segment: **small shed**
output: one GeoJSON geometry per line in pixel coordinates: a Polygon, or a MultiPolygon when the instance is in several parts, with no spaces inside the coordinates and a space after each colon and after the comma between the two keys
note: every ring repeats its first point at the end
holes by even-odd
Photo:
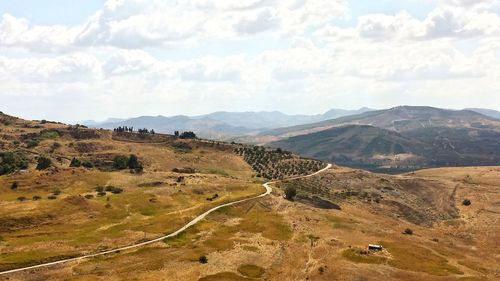
{"type": "Polygon", "coordinates": [[[374,244],[369,244],[368,247],[369,250],[372,251],[381,251],[383,250],[383,246],[374,244]]]}

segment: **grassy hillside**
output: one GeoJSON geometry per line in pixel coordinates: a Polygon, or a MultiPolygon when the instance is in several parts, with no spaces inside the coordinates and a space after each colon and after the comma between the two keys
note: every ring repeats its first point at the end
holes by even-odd
{"type": "Polygon", "coordinates": [[[11,280],[61,279],[82,280],[128,279],[141,280],[390,280],[496,280],[499,246],[495,242],[500,239],[497,219],[500,169],[493,167],[426,170],[402,176],[387,176],[339,167],[335,167],[327,172],[308,179],[296,180],[280,184],[275,195],[240,205],[223,209],[210,215],[206,220],[177,237],[136,251],[110,255],[106,257],[37,271],[37,275],[27,273],[12,275],[11,280]],[[321,208],[305,198],[314,196],[334,202],[340,206],[342,210],[321,208]],[[299,189],[299,194],[295,201],[288,201],[282,198],[282,190],[290,185],[299,189]],[[383,251],[370,251],[366,248],[370,243],[383,245],[383,251]],[[463,205],[464,199],[470,199],[471,205],[463,205]],[[199,261],[202,255],[206,258],[206,264],[199,261]]]}

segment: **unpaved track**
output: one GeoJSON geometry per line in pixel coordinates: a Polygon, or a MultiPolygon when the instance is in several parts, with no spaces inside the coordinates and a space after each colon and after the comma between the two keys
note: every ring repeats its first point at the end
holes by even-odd
{"type": "MultiPolygon", "coordinates": [[[[37,265],[25,267],[0,272],[0,275],[2,275],[24,271],[34,269],[53,266],[65,263],[80,261],[96,257],[118,252],[132,249],[159,242],[167,238],[173,237],[184,231],[190,227],[194,225],[205,218],[209,214],[221,208],[264,197],[268,195],[273,191],[269,185],[280,181],[270,181],[262,185],[266,188],[266,192],[258,196],[240,200],[229,203],[223,204],[213,208],[198,216],[185,225],[183,227],[172,233],[152,240],[123,247],[105,251],[92,254],[85,255],[73,258],[65,259],[57,261],[45,263],[37,265]]],[[[331,168],[333,166],[329,163],[326,167],[314,173],[309,175],[296,177],[287,179],[288,180],[311,177],[331,168]]]]}

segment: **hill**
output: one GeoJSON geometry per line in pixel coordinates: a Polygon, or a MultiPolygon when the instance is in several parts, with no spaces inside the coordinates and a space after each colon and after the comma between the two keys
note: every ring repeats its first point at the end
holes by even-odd
{"type": "Polygon", "coordinates": [[[428,167],[462,166],[479,165],[498,165],[500,161],[500,121],[471,111],[455,111],[423,107],[399,107],[388,110],[368,112],[360,115],[346,117],[309,125],[281,129],[272,131],[277,140],[268,144],[274,147],[279,147],[307,157],[311,157],[352,167],[364,168],[375,171],[393,172],[411,170],[428,167]]]}
{"type": "Polygon", "coordinates": [[[339,167],[334,167],[326,172],[309,178],[278,183],[271,196],[222,209],[210,215],[202,222],[189,229],[181,235],[135,251],[129,251],[89,260],[12,275],[10,280],[56,280],[65,279],[88,280],[96,279],[183,280],[321,280],[408,280],[412,281],[425,280],[497,280],[499,258],[496,254],[499,250],[498,203],[500,171],[498,167],[437,169],[396,176],[383,175],[339,167]],[[285,188],[297,188],[297,195],[294,201],[285,200],[282,195],[285,188]],[[382,250],[368,250],[368,244],[382,245],[382,250]],[[206,257],[200,262],[200,256],[206,257]]]}
{"type": "Polygon", "coordinates": [[[157,237],[177,229],[191,219],[214,206],[263,193],[262,181],[276,177],[283,178],[310,173],[325,165],[321,162],[301,158],[289,153],[200,139],[181,139],[172,135],[120,132],[69,125],[44,120],[36,121],[25,120],[0,113],[0,271],[117,247],[157,237]],[[255,166],[254,158],[261,166],[261,177],[256,176],[252,168],[245,160],[255,166]],[[240,152],[247,156],[239,157],[240,152]]]}
{"type": "Polygon", "coordinates": [[[475,112],[491,117],[498,119],[500,119],[500,112],[495,110],[490,109],[478,108],[467,108],[466,110],[474,111],[475,112]]]}
{"type": "Polygon", "coordinates": [[[402,106],[389,109],[372,111],[359,114],[315,123],[272,130],[261,133],[260,136],[271,136],[277,138],[283,138],[315,132],[338,126],[353,124],[358,125],[367,125],[402,132],[421,128],[442,127],[459,127],[500,130],[500,120],[495,119],[470,110],[449,110],[431,107],[415,106],[402,106]]]}
{"type": "Polygon", "coordinates": [[[344,116],[362,113],[371,110],[367,108],[362,108],[358,110],[352,110],[332,109],[323,114],[311,115],[288,115],[277,111],[269,112],[264,111],[258,112],[215,112],[210,114],[197,116],[175,116],[171,117],[159,116],[145,116],[128,119],[109,119],[103,122],[87,121],[83,122],[85,125],[96,128],[103,128],[110,129],[122,126],[138,128],[150,128],[161,133],[171,133],[175,130],[188,131],[194,131],[199,135],[206,138],[217,139],[228,139],[244,135],[254,135],[265,130],[282,127],[311,123],[344,116]]]}

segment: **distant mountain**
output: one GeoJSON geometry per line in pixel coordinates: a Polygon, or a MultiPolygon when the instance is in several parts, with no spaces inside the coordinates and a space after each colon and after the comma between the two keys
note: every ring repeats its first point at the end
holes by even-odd
{"type": "Polygon", "coordinates": [[[465,110],[468,110],[473,111],[487,116],[495,118],[500,120],[500,111],[493,110],[489,109],[477,108],[469,108],[465,110]]]}
{"type": "Polygon", "coordinates": [[[241,127],[235,127],[219,121],[206,118],[193,118],[185,116],[176,116],[172,117],[158,116],[143,116],[141,117],[133,118],[117,122],[101,123],[97,127],[108,129],[112,129],[121,126],[125,126],[132,127],[136,130],[142,128],[154,129],[156,132],[163,133],[173,134],[174,131],[195,131],[200,137],[218,139],[226,136],[248,134],[253,132],[253,130],[241,127]]]}
{"type": "Polygon", "coordinates": [[[378,171],[402,171],[428,167],[451,166],[500,165],[500,121],[469,110],[454,111],[428,107],[398,107],[392,109],[376,111],[348,117],[302,126],[273,130],[275,141],[269,143],[270,146],[282,148],[304,156],[311,157],[344,165],[378,171]]]}
{"type": "Polygon", "coordinates": [[[332,109],[323,114],[311,115],[289,115],[276,111],[268,112],[264,111],[258,112],[217,112],[193,118],[207,118],[223,122],[233,126],[244,127],[251,129],[270,129],[291,126],[300,125],[314,122],[318,122],[339,117],[364,113],[373,110],[365,107],[357,110],[332,109]]]}
{"type": "Polygon", "coordinates": [[[229,139],[236,136],[247,135],[254,135],[263,131],[275,128],[299,125],[326,120],[335,117],[361,113],[371,110],[368,108],[362,108],[358,110],[351,110],[333,109],[323,114],[313,115],[288,115],[277,111],[269,112],[217,112],[205,115],[197,116],[176,116],[172,117],[158,116],[145,116],[128,119],[109,119],[102,122],[86,121],[82,124],[92,127],[97,127],[111,129],[120,126],[125,126],[137,128],[144,128],[153,129],[158,132],[165,133],[171,133],[176,130],[183,131],[193,131],[204,138],[229,139]]]}

